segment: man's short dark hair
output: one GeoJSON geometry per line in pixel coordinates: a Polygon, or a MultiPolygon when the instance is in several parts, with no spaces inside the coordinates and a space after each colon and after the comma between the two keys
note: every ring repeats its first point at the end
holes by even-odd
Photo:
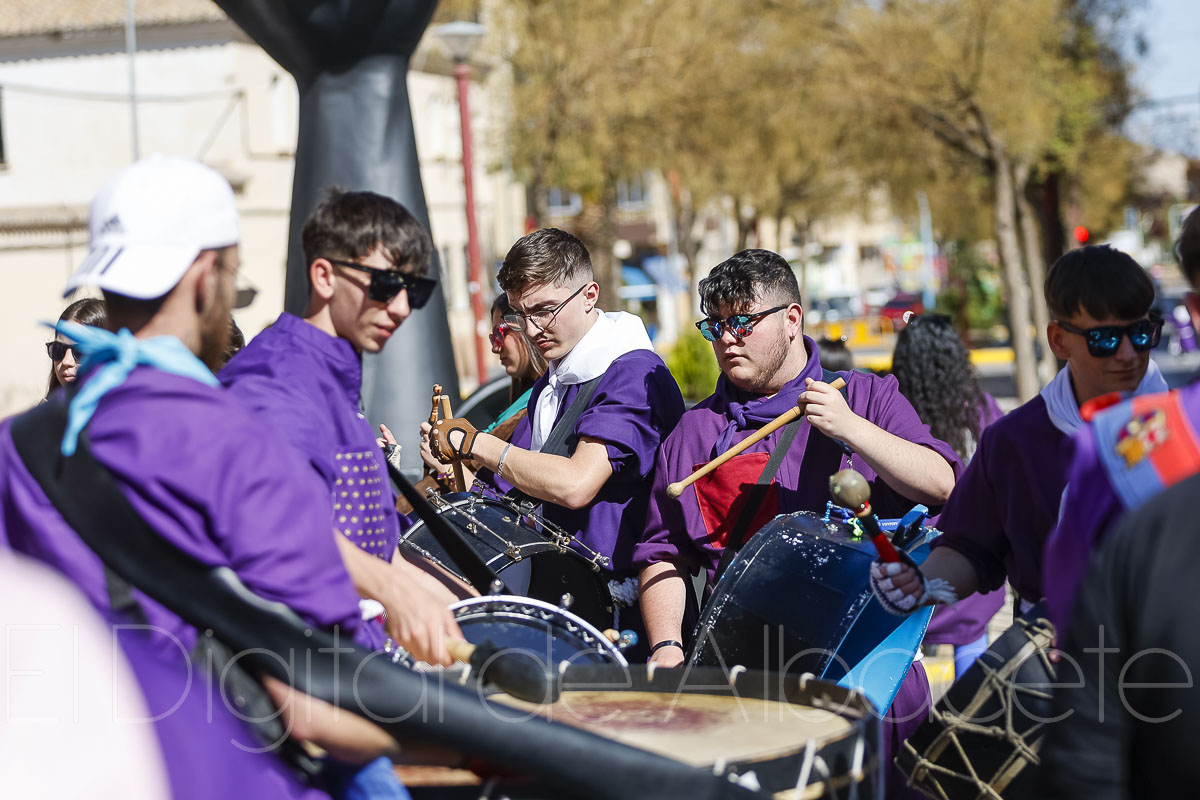
{"type": "Polygon", "coordinates": [[[1184,277],[1195,287],[1200,283],[1200,205],[1185,218],[1177,245],[1177,251],[1184,277]]]}
{"type": "Polygon", "coordinates": [[[307,264],[311,265],[315,259],[323,257],[353,260],[367,257],[375,248],[380,248],[395,268],[423,276],[428,271],[432,246],[427,230],[405,207],[388,197],[369,191],[349,191],[336,187],[330,189],[327,196],[307,217],[302,230],[302,246],[307,264]]]}
{"type": "Polygon", "coordinates": [[[497,275],[498,284],[507,294],[520,295],[534,285],[563,285],[583,280],[592,281],[594,275],[589,253],[583,243],[574,235],[556,228],[544,228],[532,232],[517,240],[509,250],[497,275]]]}
{"type": "Polygon", "coordinates": [[[708,276],[699,282],[699,291],[703,313],[710,316],[718,314],[722,308],[741,313],[751,308],[760,300],[778,304],[799,304],[801,300],[797,279],[789,263],[778,254],[764,249],[748,249],[737,253],[711,270],[708,276]]]}
{"type": "Polygon", "coordinates": [[[1083,247],[1066,253],[1055,262],[1048,273],[1044,287],[1044,294],[1048,308],[1054,318],[1063,319],[1073,317],[1082,310],[1097,320],[1109,318],[1134,319],[1145,316],[1154,300],[1154,286],[1147,272],[1128,254],[1106,245],[1083,247]]]}

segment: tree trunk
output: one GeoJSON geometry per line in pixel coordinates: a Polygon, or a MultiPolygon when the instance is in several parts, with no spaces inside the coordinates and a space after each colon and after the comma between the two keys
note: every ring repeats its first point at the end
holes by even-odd
{"type": "Polygon", "coordinates": [[[1066,243],[1065,232],[1061,212],[1060,189],[1062,177],[1061,168],[1057,168],[1048,174],[1041,188],[1041,223],[1044,240],[1043,244],[1045,263],[1051,265],[1066,251],[1066,243]]]}
{"type": "Polygon", "coordinates": [[[673,198],[673,223],[675,230],[677,253],[685,259],[688,288],[687,291],[695,307],[694,312],[699,313],[698,305],[699,301],[696,291],[700,278],[699,271],[698,254],[702,243],[695,233],[696,211],[692,205],[690,195],[684,190],[678,198],[673,198]]]}
{"type": "MultiPolygon", "coordinates": [[[[1032,319],[1039,340],[1045,335],[1049,322],[1049,313],[1043,290],[1046,272],[1043,252],[1034,209],[1028,198],[1031,166],[1024,162],[1018,162],[1013,165],[1014,194],[1016,202],[1016,208],[1031,294],[1032,319]]],[[[1043,347],[1039,368],[1039,384],[1049,380],[1058,370],[1057,360],[1048,345],[1043,347]]]]}
{"type": "Polygon", "coordinates": [[[1000,143],[989,142],[994,192],[994,220],[996,241],[1009,303],[1009,322],[1011,343],[1014,351],[1014,370],[1018,398],[1023,403],[1033,398],[1039,390],[1033,343],[1029,330],[1031,318],[1028,286],[1022,260],[1015,217],[1016,200],[1014,194],[1011,165],[1000,143]]]}
{"type": "Polygon", "coordinates": [[[601,191],[599,202],[584,199],[582,209],[575,219],[575,233],[585,244],[591,258],[595,281],[600,285],[600,299],[598,305],[606,311],[620,310],[618,291],[622,284],[619,265],[612,251],[616,240],[616,213],[617,201],[615,180],[607,180],[601,191]]]}
{"type": "Polygon", "coordinates": [[[535,159],[533,172],[529,183],[526,189],[527,211],[527,218],[534,228],[538,229],[545,226],[549,217],[548,190],[546,178],[545,158],[539,157],[535,159]]]}
{"type": "Polygon", "coordinates": [[[809,311],[811,299],[809,295],[807,261],[808,224],[797,219],[793,218],[794,232],[794,240],[800,250],[799,263],[799,286],[801,298],[801,306],[805,312],[809,311]]]}
{"type": "Polygon", "coordinates": [[[737,221],[737,243],[734,252],[739,252],[748,248],[749,234],[754,231],[757,225],[757,213],[748,217],[744,215],[743,210],[744,205],[741,200],[735,198],[735,217],[737,221]]]}

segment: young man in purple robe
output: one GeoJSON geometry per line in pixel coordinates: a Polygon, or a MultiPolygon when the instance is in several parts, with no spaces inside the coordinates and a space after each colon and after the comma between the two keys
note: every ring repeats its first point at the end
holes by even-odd
{"type": "MultiPolygon", "coordinates": [[[[221,174],[196,162],[155,155],[119,171],[101,190],[90,209],[90,252],[68,284],[68,290],[95,284],[104,292],[109,326],[119,334],[60,322],[59,331],[74,339],[83,355],[76,395],[55,395],[49,402],[70,404],[63,441],[45,443],[70,457],[85,430],[92,457],[108,470],[133,510],[167,541],[202,564],[231,569],[248,589],[266,600],[282,603],[313,625],[335,629],[369,647],[381,643],[381,631],[361,621],[356,596],[332,535],[323,485],[301,459],[241,403],[221,389],[211,370],[226,348],[238,266],[239,222],[232,190],[221,174]]],[[[55,567],[73,581],[98,610],[117,619],[114,586],[98,556],[72,530],[45,495],[14,446],[10,420],[0,423],[0,542],[55,567]]],[[[150,632],[145,651],[181,666],[197,639],[196,630],[134,587],[127,600],[141,611],[150,632]]],[[[320,745],[391,770],[379,760],[384,751],[341,749],[375,726],[345,714],[320,745]]]]}
{"type": "Polygon", "coordinates": [[[757,480],[782,434],[781,428],[672,499],[666,489],[801,401],[807,401],[806,424],[800,426],[772,484],[745,529],[743,541],[778,513],[823,510],[829,497],[828,477],[849,463],[836,439],[853,448],[855,467],[873,484],[872,504],[880,516],[899,516],[917,502],[939,507],[950,494],[959,460],[949,445],[935,439],[900,392],[895,379],[854,372],[844,373],[845,395],[826,382],[813,340],[802,334],[798,284],[789,264],[776,254],[765,250],[744,250],[716,267],[699,285],[702,307],[709,317],[698,325],[712,345],[722,372],[714,394],[689,410],[659,452],[644,536],[634,554],[641,571],[642,603],[656,663],[671,667],[680,663],[686,576],[702,567],[712,581],[728,536],[742,512],[745,498],[738,487],[757,480]]]}
{"type": "MultiPolygon", "coordinates": [[[[1072,455],[1060,519],[1045,548],[1044,590],[1052,620],[1061,632],[1070,618],[1074,597],[1096,547],[1110,527],[1129,510],[1138,507],[1167,487],[1200,471],[1200,383],[1195,382],[1167,394],[1136,397],[1099,412],[1089,425],[1082,427],[1072,439],[1072,455]]],[[[1194,325],[1200,323],[1200,214],[1192,212],[1185,221],[1177,248],[1183,274],[1195,290],[1184,297],[1194,325]]],[[[1091,334],[1097,338],[1125,333],[1091,334]]],[[[1159,322],[1153,337],[1156,344],[1159,322]]]]}
{"type": "Polygon", "coordinates": [[[446,607],[457,598],[397,551],[403,517],[396,511],[383,454],[361,408],[362,354],[379,352],[412,311],[425,305],[436,284],[427,276],[431,247],[426,229],[398,202],[374,193],[334,190],[308,217],[302,230],[302,245],[309,268],[309,303],[303,318],[285,312],[236,355],[219,373],[220,381],[302,454],[326,486],[327,509],[342,555],[361,595],[381,602],[387,612],[387,632],[419,660],[447,665],[453,662],[445,648],[445,638],[461,636],[446,607]]]}
{"type": "Polygon", "coordinates": [[[927,580],[941,579],[950,585],[959,599],[1001,587],[1007,577],[1025,610],[1043,596],[1043,564],[1043,549],[1056,520],[1067,479],[1066,442],[1084,424],[1081,409],[1089,401],[1115,391],[1140,395],[1163,391],[1167,384],[1148,353],[1157,340],[1156,325],[1148,316],[1154,293],[1152,282],[1142,267],[1128,255],[1106,246],[1090,246],[1067,253],[1051,267],[1043,291],[1053,318],[1046,333],[1052,352],[1068,363],[1039,395],[993,424],[982,434],[978,449],[939,519],[942,534],[918,572],[907,565],[873,565],[872,585],[885,608],[903,614],[934,598],[925,592],[927,580]],[[1098,345],[1089,331],[1117,326],[1121,333],[1098,345]]]}
{"type": "MultiPolygon", "coordinates": [[[[535,231],[514,243],[496,277],[516,313],[503,317],[507,326],[524,331],[550,366],[533,387],[526,418],[517,425],[510,442],[474,430],[465,420],[449,420],[433,433],[426,422],[422,432],[436,439],[434,452],[423,455],[471,459],[492,474],[482,476],[504,493],[514,488],[543,503],[543,516],[575,536],[583,547],[610,560],[606,574],[618,610],[632,608],[637,598],[633,552],[642,532],[655,456],[664,437],[674,428],[684,410],[680,390],[660,357],[654,351],[641,319],[625,312],[603,312],[597,305],[601,287],[594,281],[590,257],[583,243],[569,233],[553,228],[535,231]],[[568,410],[578,411],[560,450],[542,452],[568,410]],[[583,409],[571,409],[580,396],[583,409]]],[[[636,614],[626,614],[618,626],[637,626],[636,614]]]]}
{"type": "MultiPolygon", "coordinates": [[[[854,449],[854,465],[873,485],[872,504],[881,516],[899,516],[917,502],[940,507],[953,485],[959,461],[950,446],[933,438],[908,401],[899,392],[896,380],[855,372],[844,373],[846,395],[826,382],[814,341],[803,334],[799,287],[790,265],[780,255],[764,250],[745,250],[715,267],[699,286],[702,310],[710,316],[697,325],[712,345],[722,373],[714,394],[688,411],[660,449],[644,536],[634,554],[640,569],[642,608],[653,651],[651,662],[673,667],[683,663],[683,621],[690,574],[702,567],[712,581],[727,540],[745,513],[743,542],[776,514],[825,509],[830,475],[847,465],[847,456],[835,439],[854,449]],[[784,432],[776,431],[672,499],[666,489],[798,403],[805,400],[807,424],[800,425],[759,508],[747,512],[742,485],[756,482],[784,432]]],[[[929,687],[922,666],[914,663],[888,714],[886,740],[891,746],[907,737],[928,711],[929,687]]]]}

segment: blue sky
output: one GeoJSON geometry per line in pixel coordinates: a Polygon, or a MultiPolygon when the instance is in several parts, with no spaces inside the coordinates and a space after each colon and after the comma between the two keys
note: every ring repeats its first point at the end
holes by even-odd
{"type": "Polygon", "coordinates": [[[1135,21],[1149,43],[1150,52],[1139,62],[1134,76],[1148,98],[1163,98],[1192,95],[1193,101],[1143,110],[1131,120],[1130,132],[1135,138],[1167,148],[1184,151],[1195,157],[1200,157],[1200,2],[1196,0],[1148,0],[1145,9],[1136,15],[1135,21]]]}

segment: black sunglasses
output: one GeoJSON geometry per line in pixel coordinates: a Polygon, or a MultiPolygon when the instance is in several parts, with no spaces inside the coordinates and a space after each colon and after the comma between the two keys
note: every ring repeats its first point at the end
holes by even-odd
{"type": "Polygon", "coordinates": [[[57,341],[46,342],[47,351],[51,360],[55,363],[61,362],[65,357],[68,350],[70,350],[75,361],[78,362],[82,360],[82,355],[77,346],[67,344],[57,341]]]}
{"type": "Polygon", "coordinates": [[[1159,345],[1164,320],[1156,315],[1149,318],[1123,326],[1099,326],[1083,329],[1069,323],[1057,320],[1054,321],[1064,330],[1084,337],[1090,355],[1099,358],[1106,358],[1115,355],[1120,346],[1123,337],[1127,335],[1135,352],[1146,352],[1159,345]]]}
{"type": "Polygon", "coordinates": [[[326,260],[336,265],[370,274],[370,282],[367,293],[370,300],[382,303],[389,303],[403,290],[407,290],[409,306],[414,309],[421,309],[427,304],[437,285],[437,280],[403,273],[396,270],[370,267],[353,262],[332,258],[325,256],[326,260]]]}
{"type": "Polygon", "coordinates": [[[735,337],[740,339],[750,336],[756,323],[767,316],[788,308],[788,305],[783,305],[751,314],[744,314],[734,315],[726,319],[707,318],[694,323],[706,341],[712,342],[717,341],[722,335],[725,328],[729,329],[735,337]]]}

